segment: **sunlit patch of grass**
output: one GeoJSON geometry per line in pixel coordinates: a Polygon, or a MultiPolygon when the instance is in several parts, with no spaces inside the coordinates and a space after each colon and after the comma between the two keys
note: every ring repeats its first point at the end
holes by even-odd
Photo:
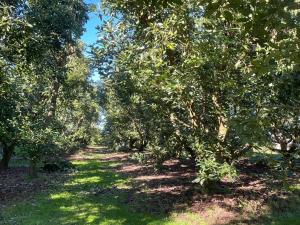
{"type": "Polygon", "coordinates": [[[288,187],[288,190],[293,191],[300,191],[300,180],[298,184],[293,184],[288,187]]]}
{"type": "Polygon", "coordinates": [[[98,183],[102,180],[101,178],[96,176],[91,176],[93,177],[78,178],[77,178],[73,184],[83,184],[94,183],[98,183]]]}
{"type": "MultiPolygon", "coordinates": [[[[14,202],[1,213],[0,224],[9,225],[95,225],[141,225],[145,224],[150,225],[205,225],[205,222],[199,214],[190,212],[174,213],[170,216],[164,215],[154,215],[141,211],[137,212],[131,205],[124,203],[128,196],[128,189],[132,188],[131,185],[132,178],[123,176],[113,171],[114,167],[118,166],[123,162],[100,160],[106,154],[89,152],[87,153],[82,152],[81,155],[88,159],[86,160],[73,160],[72,163],[76,167],[76,171],[69,174],[64,184],[60,184],[44,193],[37,194],[34,199],[23,202],[14,202]]],[[[299,225],[300,217],[299,211],[295,210],[280,215],[276,215],[271,212],[266,216],[269,218],[258,224],[271,225],[299,225]]],[[[214,208],[209,216],[205,220],[210,223],[218,213],[214,208]]],[[[300,184],[295,184],[290,186],[290,190],[295,192],[300,191],[300,184]]],[[[282,204],[276,202],[273,204],[282,204]]]]}
{"type": "Polygon", "coordinates": [[[50,194],[49,198],[53,200],[60,199],[69,199],[73,197],[73,195],[71,193],[67,192],[62,192],[58,193],[50,194]]]}
{"type": "MultiPolygon", "coordinates": [[[[20,202],[6,208],[2,216],[3,217],[2,224],[9,225],[81,225],[90,224],[95,225],[99,224],[108,225],[137,225],[142,224],[159,225],[163,224],[170,225],[183,225],[187,223],[178,217],[169,217],[152,215],[145,213],[137,213],[124,203],[127,196],[127,189],[130,188],[130,178],[122,176],[110,170],[121,162],[104,162],[100,161],[102,155],[90,152],[84,155],[86,158],[88,154],[89,160],[75,160],[72,162],[76,168],[76,172],[70,174],[69,178],[62,185],[58,184],[58,186],[52,189],[47,193],[43,193],[37,194],[35,198],[24,202],[20,202]],[[105,190],[113,187],[117,190],[102,194],[94,194],[95,190],[105,190]]],[[[188,216],[189,220],[196,221],[191,214],[188,216]]]]}

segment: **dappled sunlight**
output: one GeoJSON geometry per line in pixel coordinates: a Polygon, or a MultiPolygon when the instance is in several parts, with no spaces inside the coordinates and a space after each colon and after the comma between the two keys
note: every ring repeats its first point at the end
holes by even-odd
{"type": "Polygon", "coordinates": [[[46,196],[42,194],[36,199],[40,203],[27,205],[26,202],[19,204],[17,208],[11,208],[11,220],[16,211],[22,212],[17,221],[22,221],[22,225],[42,224],[44,225],[44,221],[48,221],[47,224],[55,225],[58,224],[74,224],[78,225],[93,224],[118,224],[122,225],[137,224],[164,224],[164,219],[159,216],[155,216],[137,212],[124,203],[128,194],[130,178],[125,177],[110,170],[111,166],[114,166],[118,163],[111,161],[107,162],[97,161],[98,154],[94,153],[90,153],[95,155],[93,160],[81,161],[83,160],[71,162],[76,166],[77,172],[70,174],[70,178],[58,189],[50,193],[46,196]],[[106,166],[106,170],[98,168],[106,166]]]}
{"type": "Polygon", "coordinates": [[[93,177],[77,178],[74,182],[73,180],[71,184],[73,185],[76,184],[84,184],[93,183],[97,183],[102,182],[100,181],[104,179],[102,179],[98,176],[93,176],[93,177]]]}
{"type": "MultiPolygon", "coordinates": [[[[197,194],[191,182],[195,174],[186,164],[182,164],[178,161],[166,161],[164,172],[155,172],[148,166],[143,167],[135,164],[130,160],[120,163],[115,160],[116,155],[106,152],[105,158],[103,152],[88,153],[95,155],[92,160],[74,160],[75,170],[69,173],[69,177],[50,192],[37,195],[35,199],[18,204],[8,209],[6,217],[9,224],[36,225],[83,225],[87,224],[94,225],[138,225],[142,224],[157,225],[189,225],[232,224],[226,222],[233,221],[237,218],[236,200],[235,196],[249,195],[249,199],[241,199],[240,204],[250,212],[256,207],[257,192],[263,192],[265,180],[254,180],[241,176],[237,183],[237,187],[233,186],[236,193],[227,193],[211,195],[197,194]],[[249,186],[244,186],[243,178],[249,186]],[[110,160],[110,156],[114,157],[114,160],[110,160]]],[[[276,197],[274,204],[292,204],[288,196],[276,197]]],[[[295,191],[299,190],[299,184],[294,184],[288,189],[295,191]]],[[[275,207],[270,205],[267,215],[272,215],[275,207]]],[[[297,225],[292,217],[290,225],[297,225]]],[[[247,221],[255,221],[249,217],[247,221]]]]}
{"type": "Polygon", "coordinates": [[[75,196],[69,192],[59,192],[61,193],[50,194],[49,198],[53,200],[59,199],[63,199],[66,200],[71,198],[75,196]]]}

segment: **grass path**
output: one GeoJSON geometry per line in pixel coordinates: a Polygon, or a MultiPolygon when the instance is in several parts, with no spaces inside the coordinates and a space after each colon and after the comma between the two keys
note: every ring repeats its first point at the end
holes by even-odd
{"type": "MultiPolygon", "coordinates": [[[[58,174],[60,181],[65,178],[63,182],[57,183],[46,191],[40,191],[30,198],[19,202],[11,201],[9,205],[3,208],[0,201],[0,225],[107,225],[207,225],[201,217],[196,213],[190,213],[186,212],[176,213],[172,211],[171,216],[154,214],[142,209],[151,209],[155,207],[151,203],[144,195],[139,195],[139,202],[136,207],[128,203],[128,197],[135,191],[133,177],[123,175],[115,170],[116,167],[125,164],[112,153],[100,148],[89,148],[78,153],[71,157],[72,164],[76,166],[76,171],[67,175],[63,174],[58,174]]],[[[275,202],[276,213],[269,214],[255,217],[237,215],[236,222],[228,220],[225,224],[232,224],[287,225],[300,225],[300,210],[299,206],[300,200],[300,195],[296,195],[290,199],[281,199],[281,201],[275,202]]],[[[213,220],[220,216],[222,212],[215,209],[210,209],[211,213],[211,218],[204,218],[208,224],[214,224],[213,220]]],[[[51,183],[52,176],[43,174],[51,183]]],[[[300,186],[295,186],[295,191],[300,191],[300,186]]]]}
{"type": "Polygon", "coordinates": [[[62,184],[58,184],[56,188],[50,190],[46,193],[37,194],[33,199],[11,205],[5,209],[0,218],[0,224],[11,225],[85,225],[87,224],[116,225],[120,224],[125,225],[138,225],[147,224],[151,225],[172,224],[203,224],[200,219],[191,214],[184,215],[190,217],[188,223],[183,221],[182,219],[168,218],[141,213],[136,212],[132,209],[124,202],[126,198],[128,190],[131,188],[130,183],[130,179],[122,176],[111,169],[119,164],[116,162],[101,160],[104,155],[99,151],[91,151],[78,153],[82,160],[71,160],[76,167],[77,171],[70,175],[69,179],[62,184]]]}

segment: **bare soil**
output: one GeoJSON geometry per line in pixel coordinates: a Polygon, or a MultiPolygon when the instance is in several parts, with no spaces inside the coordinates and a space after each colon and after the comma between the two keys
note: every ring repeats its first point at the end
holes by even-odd
{"type": "Polygon", "coordinates": [[[13,167],[4,171],[0,171],[0,209],[6,205],[13,201],[20,201],[25,199],[29,199],[37,193],[47,190],[52,187],[62,184],[66,177],[68,173],[55,172],[57,173],[51,173],[41,172],[38,178],[34,179],[30,179],[28,176],[28,168],[24,167],[13,167]]]}
{"type": "MultiPolygon", "coordinates": [[[[154,167],[150,165],[143,166],[134,161],[130,160],[130,154],[126,153],[108,153],[103,159],[104,161],[123,162],[121,166],[116,167],[115,171],[129,177],[133,178],[133,189],[131,190],[125,203],[136,209],[136,211],[146,211],[150,213],[167,214],[173,212],[190,211],[198,213],[210,224],[231,224],[238,220],[240,224],[255,224],[255,220],[262,220],[263,214],[267,211],[270,213],[279,213],[283,210],[289,210],[289,203],[295,194],[300,196],[300,193],[293,193],[289,191],[284,191],[282,182],[271,175],[266,167],[252,164],[246,159],[240,160],[237,164],[238,176],[233,182],[226,178],[216,186],[209,188],[205,191],[192,181],[196,178],[196,173],[192,162],[174,159],[163,162],[163,167],[161,171],[156,171],[154,167]],[[245,219],[242,223],[240,223],[243,218],[248,218],[249,221],[245,219]],[[255,218],[250,218],[251,214],[255,218]]],[[[288,184],[300,184],[300,174],[297,174],[287,180],[288,184]]]]}

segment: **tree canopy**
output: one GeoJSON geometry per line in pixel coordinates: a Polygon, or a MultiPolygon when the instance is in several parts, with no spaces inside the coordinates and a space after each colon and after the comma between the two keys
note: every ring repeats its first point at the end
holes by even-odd
{"type": "Polygon", "coordinates": [[[50,2],[43,0],[15,1],[1,1],[0,8],[0,142],[4,149],[0,167],[6,168],[13,152],[30,160],[33,174],[37,163],[65,152],[82,144],[88,144],[98,131],[97,123],[101,113],[105,120],[102,134],[105,144],[120,150],[136,149],[143,154],[147,151],[159,166],[167,159],[173,157],[191,158],[200,174],[197,181],[203,184],[220,179],[224,176],[235,174],[234,162],[253,149],[265,147],[280,153],[284,159],[282,166],[285,171],[290,170],[294,158],[299,156],[300,123],[299,116],[300,89],[299,62],[299,2],[295,0],[231,1],[220,0],[212,1],[203,0],[171,1],[102,0],[103,20],[98,29],[98,41],[92,46],[92,57],[84,55],[84,44],[80,40],[90,7],[82,0],[55,0],[50,2]],[[94,68],[102,76],[99,86],[92,82],[90,76],[94,68]]]}
{"type": "Polygon", "coordinates": [[[117,148],[138,148],[141,152],[146,148],[160,164],[169,157],[188,154],[191,158],[197,161],[199,172],[198,181],[202,184],[234,172],[233,161],[253,148],[264,146],[274,149],[274,142],[282,146],[277,150],[282,152],[288,162],[295,154],[299,154],[299,96],[299,5],[294,0],[288,1],[204,1],[129,1],[107,0],[102,2],[109,17],[99,29],[99,41],[93,48],[95,63],[103,80],[103,101],[106,118],[105,134],[108,143],[117,148]]]}
{"type": "Polygon", "coordinates": [[[89,77],[91,73],[90,63],[83,53],[84,49],[79,39],[84,30],[83,26],[87,20],[88,6],[82,0],[56,1],[5,1],[0,4],[0,101],[0,141],[3,148],[3,156],[0,168],[7,168],[9,160],[14,152],[30,160],[33,176],[35,172],[35,168],[37,163],[49,157],[53,157],[79,145],[88,143],[98,120],[97,88],[91,82],[89,77]]]}

